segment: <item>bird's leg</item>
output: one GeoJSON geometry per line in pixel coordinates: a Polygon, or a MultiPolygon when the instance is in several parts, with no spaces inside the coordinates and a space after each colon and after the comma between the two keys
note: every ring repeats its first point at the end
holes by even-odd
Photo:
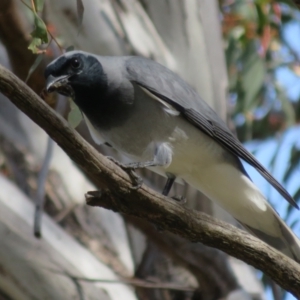
{"type": "MultiPolygon", "coordinates": [[[[134,171],[137,169],[151,167],[159,166],[163,166],[163,164],[160,164],[154,161],[139,162],[135,162],[126,164],[121,163],[112,157],[108,156],[106,157],[113,162],[127,172],[133,182],[132,190],[133,189],[138,189],[142,186],[143,182],[143,179],[134,171]]],[[[174,183],[176,178],[173,174],[167,173],[167,181],[163,189],[162,194],[167,197],[174,183]]],[[[173,199],[181,203],[185,203],[186,201],[185,197],[176,195],[171,197],[173,199]]]]}
{"type": "Polygon", "coordinates": [[[180,195],[174,195],[176,196],[172,196],[171,198],[176,201],[180,203],[181,204],[185,204],[186,202],[186,198],[184,196],[180,195]]]}
{"type": "MultiPolygon", "coordinates": [[[[143,179],[134,171],[137,169],[151,167],[159,166],[163,166],[163,164],[160,164],[154,161],[139,162],[135,162],[126,164],[121,163],[112,157],[108,156],[106,157],[113,162],[127,172],[133,182],[132,190],[133,189],[138,189],[142,186],[143,182],[143,179]]],[[[163,189],[162,194],[167,197],[174,183],[176,178],[173,174],[167,173],[167,181],[163,189]]],[[[171,197],[173,199],[181,203],[185,203],[186,201],[185,197],[176,195],[171,197]]]]}
{"type": "MultiPolygon", "coordinates": [[[[173,174],[167,173],[167,181],[162,192],[162,194],[167,197],[174,183],[176,178],[173,174]]],[[[171,198],[181,203],[185,203],[186,201],[185,197],[175,195],[177,196],[172,196],[171,198]]]]}
{"type": "Polygon", "coordinates": [[[175,181],[176,177],[170,174],[167,174],[167,181],[162,192],[162,193],[164,196],[168,196],[169,193],[175,181]]]}
{"type": "Polygon", "coordinates": [[[122,163],[118,161],[112,157],[108,156],[105,157],[107,158],[119,166],[124,169],[140,169],[149,167],[162,166],[162,164],[158,163],[153,160],[152,161],[140,162],[134,162],[126,164],[122,163]]]}
{"type": "MultiPolygon", "coordinates": [[[[172,152],[169,148],[169,147],[164,144],[166,143],[160,143],[155,146],[153,159],[148,161],[142,162],[135,162],[127,164],[125,164],[118,162],[114,159],[110,157],[107,157],[114,162],[119,166],[128,172],[128,173],[132,179],[135,184],[132,188],[137,189],[142,185],[143,181],[142,178],[138,176],[135,172],[136,169],[152,167],[164,167],[169,166],[172,160],[172,152]]],[[[170,187],[171,189],[172,183],[169,182],[170,187]]],[[[168,192],[167,188],[165,192],[168,192]]],[[[174,177],[173,175],[170,177],[174,177]]]]}
{"type": "Polygon", "coordinates": [[[121,163],[112,157],[108,156],[106,157],[113,162],[126,171],[131,178],[134,184],[133,184],[132,188],[135,189],[139,189],[143,183],[143,179],[138,175],[136,174],[135,170],[138,169],[157,166],[162,166],[162,164],[160,164],[154,161],[139,162],[135,162],[126,164],[121,163]]]}

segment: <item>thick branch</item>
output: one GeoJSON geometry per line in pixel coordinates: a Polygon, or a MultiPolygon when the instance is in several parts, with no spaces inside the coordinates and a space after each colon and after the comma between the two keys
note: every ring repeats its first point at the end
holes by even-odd
{"type": "Polygon", "coordinates": [[[52,110],[31,90],[25,84],[9,71],[0,66],[0,91],[5,95],[20,109],[47,132],[60,146],[92,179],[98,186],[104,189],[99,198],[92,196],[96,194],[88,194],[88,205],[99,206],[126,214],[133,215],[147,220],[155,224],[158,228],[172,232],[194,242],[200,242],[219,249],[246,262],[270,276],[273,280],[295,296],[300,298],[300,266],[290,259],[251,235],[228,224],[217,220],[203,213],[192,211],[157,193],[143,185],[138,191],[131,189],[131,182],[128,175],[124,171],[100,154],[86,142],[72,129],[68,125],[64,119],[59,116],[52,110]]]}

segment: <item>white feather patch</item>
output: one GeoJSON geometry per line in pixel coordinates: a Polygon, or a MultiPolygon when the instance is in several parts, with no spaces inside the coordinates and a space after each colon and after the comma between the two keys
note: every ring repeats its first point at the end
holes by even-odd
{"type": "Polygon", "coordinates": [[[180,114],[181,113],[169,104],[158,97],[152,93],[148,90],[140,86],[139,86],[143,91],[148,96],[156,101],[160,102],[163,106],[164,111],[173,116],[179,116],[180,114]]]}
{"type": "Polygon", "coordinates": [[[89,130],[91,136],[95,143],[99,145],[104,144],[106,142],[103,138],[95,128],[89,120],[85,115],[83,112],[83,116],[89,130]]]}

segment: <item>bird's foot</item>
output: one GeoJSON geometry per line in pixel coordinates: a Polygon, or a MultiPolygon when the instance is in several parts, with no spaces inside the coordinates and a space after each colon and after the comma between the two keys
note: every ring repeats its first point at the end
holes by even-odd
{"type": "Polygon", "coordinates": [[[173,196],[170,198],[181,204],[185,204],[187,201],[186,197],[185,197],[181,195],[177,195],[173,196]]]}
{"type": "Polygon", "coordinates": [[[118,161],[112,157],[108,156],[105,157],[107,158],[113,162],[125,171],[127,172],[131,179],[133,184],[131,188],[135,190],[139,189],[142,185],[143,184],[143,180],[135,171],[135,169],[143,167],[139,165],[141,165],[141,163],[134,163],[124,164],[118,161]]]}

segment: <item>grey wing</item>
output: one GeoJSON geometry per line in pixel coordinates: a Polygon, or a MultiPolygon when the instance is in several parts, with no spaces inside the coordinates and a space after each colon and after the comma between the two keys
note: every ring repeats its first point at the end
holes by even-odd
{"type": "Polygon", "coordinates": [[[244,160],[256,169],[293,207],[299,208],[296,202],[280,183],[276,180],[240,142],[230,131],[225,124],[220,118],[198,95],[190,86],[174,73],[161,65],[150,60],[142,58],[137,58],[133,57],[128,60],[126,65],[129,79],[147,90],[179,111],[186,120],[214,139],[214,140],[236,156],[244,160]]]}

